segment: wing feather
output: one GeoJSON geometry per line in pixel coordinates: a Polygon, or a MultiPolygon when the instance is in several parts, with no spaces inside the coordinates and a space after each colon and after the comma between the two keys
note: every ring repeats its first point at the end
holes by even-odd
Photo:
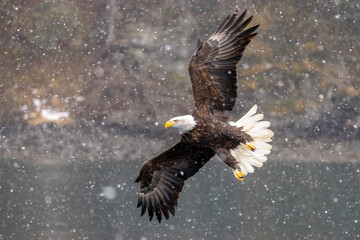
{"type": "Polygon", "coordinates": [[[237,93],[236,79],[237,75],[236,68],[237,63],[239,62],[246,47],[256,35],[255,31],[259,25],[254,26],[246,29],[252,20],[252,15],[244,21],[247,11],[245,10],[242,14],[238,15],[238,10],[233,14],[228,16],[220,26],[208,40],[197,49],[190,62],[189,67],[189,71],[193,87],[195,106],[195,110],[201,110],[208,109],[209,113],[213,114],[217,113],[220,119],[219,111],[223,114],[225,110],[231,111],[235,104],[237,93]]]}
{"type": "Polygon", "coordinates": [[[155,216],[160,223],[162,219],[163,214],[167,220],[169,217],[169,212],[173,215],[175,215],[175,208],[178,204],[179,195],[182,190],[186,180],[192,176],[214,156],[214,151],[210,149],[194,146],[183,142],[179,142],[162,153],[148,160],[144,163],[136,180],[136,182],[140,182],[140,194],[138,200],[137,206],[141,208],[141,216],[145,214],[147,209],[150,221],[155,216]]]}

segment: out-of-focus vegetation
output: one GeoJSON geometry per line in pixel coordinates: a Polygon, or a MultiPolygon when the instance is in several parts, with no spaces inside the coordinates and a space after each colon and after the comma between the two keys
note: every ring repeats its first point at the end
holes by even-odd
{"type": "Polygon", "coordinates": [[[24,121],[34,124],[47,121],[44,112],[63,112],[62,123],[69,123],[75,121],[120,124],[127,127],[149,126],[154,123],[163,121],[171,116],[187,113],[193,106],[192,91],[187,70],[189,60],[195,49],[197,39],[206,40],[226,16],[238,6],[240,10],[245,9],[254,17],[253,24],[260,24],[259,33],[247,49],[239,67],[239,97],[235,113],[237,117],[254,103],[258,103],[278,128],[289,126],[320,131],[346,128],[355,133],[360,127],[359,103],[360,99],[360,49],[359,3],[355,1],[302,1],[298,0],[276,1],[201,1],[197,2],[156,0],[146,1],[119,1],[113,0],[91,1],[78,0],[66,1],[5,0],[0,3],[0,26],[2,30],[0,37],[0,112],[1,122],[24,121]]]}

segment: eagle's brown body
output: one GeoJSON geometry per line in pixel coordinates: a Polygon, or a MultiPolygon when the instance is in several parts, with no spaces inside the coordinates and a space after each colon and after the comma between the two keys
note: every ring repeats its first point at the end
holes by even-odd
{"type": "MultiPolygon", "coordinates": [[[[240,16],[237,11],[233,14],[228,16],[218,29],[205,43],[199,42],[196,51],[192,57],[189,66],[189,72],[193,88],[195,107],[192,115],[183,116],[190,121],[184,123],[184,130],[191,121],[192,127],[182,133],[180,141],[163,152],[144,162],[135,182],[140,182],[140,194],[137,207],[141,207],[141,216],[148,210],[150,221],[155,214],[160,223],[163,214],[167,220],[170,213],[175,214],[175,206],[177,206],[177,200],[186,180],[193,175],[212,158],[215,154],[235,171],[242,171],[253,170],[252,165],[260,167],[265,160],[263,156],[267,150],[261,154],[251,156],[252,152],[248,152],[248,162],[242,163],[233,157],[243,153],[240,144],[247,144],[254,139],[245,131],[242,126],[246,127],[250,131],[255,125],[259,137],[270,136],[268,132],[264,132],[262,127],[268,127],[268,121],[257,125],[257,121],[263,117],[257,115],[251,120],[250,110],[245,116],[249,118],[251,124],[245,125],[240,120],[236,123],[229,123],[224,111],[231,111],[234,107],[237,95],[237,76],[236,65],[240,60],[245,49],[255,35],[256,26],[246,29],[253,17],[244,20],[246,10],[240,16]]],[[[265,142],[270,140],[265,138],[258,143],[268,149],[269,149],[265,142]]],[[[176,123],[169,121],[173,127],[176,123]]]]}
{"type": "Polygon", "coordinates": [[[241,143],[245,143],[253,139],[247,134],[239,128],[234,127],[227,123],[217,120],[214,116],[208,115],[202,115],[196,112],[193,115],[197,123],[195,128],[187,133],[181,136],[181,141],[194,145],[208,148],[216,152],[220,149],[226,149],[228,150],[233,149],[241,143]]]}

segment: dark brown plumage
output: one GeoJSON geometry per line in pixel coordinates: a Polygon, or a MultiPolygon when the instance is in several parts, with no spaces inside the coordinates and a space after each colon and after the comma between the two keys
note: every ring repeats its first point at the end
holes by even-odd
{"type": "MultiPolygon", "coordinates": [[[[236,64],[240,61],[243,51],[255,35],[254,31],[258,28],[258,25],[244,30],[251,21],[252,16],[245,20],[246,10],[240,16],[237,11],[233,14],[228,16],[211,37],[204,43],[199,41],[197,50],[192,57],[189,66],[189,71],[193,88],[195,107],[192,117],[184,116],[189,119],[193,119],[194,123],[192,127],[183,131],[180,142],[154,157],[145,161],[135,182],[140,182],[140,194],[137,207],[141,207],[141,217],[147,210],[151,221],[155,214],[160,223],[163,214],[167,220],[170,212],[174,216],[179,195],[184,185],[185,180],[192,176],[216,154],[228,165],[234,170],[240,170],[240,162],[234,158],[232,151],[240,145],[255,140],[241,128],[228,123],[224,113],[233,109],[237,95],[236,76],[236,64]]],[[[175,125],[177,120],[173,120],[170,124],[175,125]]]]}
{"type": "Polygon", "coordinates": [[[237,11],[233,14],[228,16],[218,29],[205,44],[200,43],[200,47],[191,59],[189,67],[189,71],[193,88],[195,103],[195,111],[198,109],[204,109],[209,111],[213,114],[215,111],[223,113],[226,110],[231,111],[235,104],[237,95],[236,76],[237,76],[236,67],[241,58],[246,46],[250,43],[251,39],[258,33],[252,33],[257,29],[259,25],[255,26],[243,31],[248,25],[252,19],[252,16],[243,22],[246,13],[246,9],[239,17],[237,11]]]}
{"type": "Polygon", "coordinates": [[[162,153],[148,160],[144,163],[136,182],[140,182],[141,192],[138,201],[138,207],[141,207],[141,217],[147,209],[151,221],[155,213],[159,222],[160,222],[162,218],[161,211],[167,220],[169,217],[169,210],[172,215],[175,215],[175,208],[177,205],[177,200],[184,185],[185,180],[192,176],[215,155],[214,151],[208,148],[188,144],[182,141],[179,142],[162,153]]]}

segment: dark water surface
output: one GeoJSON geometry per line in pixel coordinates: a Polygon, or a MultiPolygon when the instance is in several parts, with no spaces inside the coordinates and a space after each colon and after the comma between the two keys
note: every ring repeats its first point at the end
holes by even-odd
{"type": "Polygon", "coordinates": [[[115,160],[104,163],[80,161],[54,165],[15,164],[11,161],[2,159],[0,170],[0,239],[113,239],[117,240],[128,239],[236,239],[360,239],[360,164],[278,163],[269,162],[254,173],[247,176],[243,183],[235,179],[232,172],[224,165],[215,159],[208,164],[196,175],[188,181],[180,198],[176,216],[159,224],[155,221],[149,222],[147,217],[140,218],[140,210],[136,208],[138,185],[133,183],[139,169],[140,161],[124,163],[115,160]]]}

